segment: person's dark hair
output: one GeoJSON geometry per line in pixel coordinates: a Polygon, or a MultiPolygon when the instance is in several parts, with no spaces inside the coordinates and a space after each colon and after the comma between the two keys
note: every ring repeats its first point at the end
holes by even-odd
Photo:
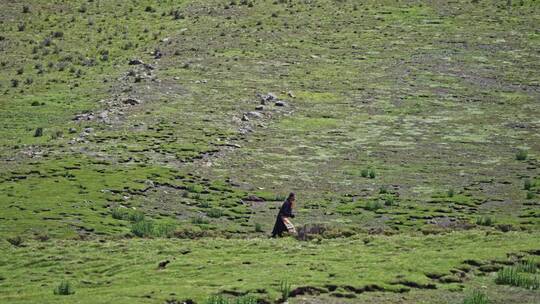
{"type": "Polygon", "coordinates": [[[291,201],[295,200],[295,193],[291,192],[288,196],[287,201],[291,201]]]}

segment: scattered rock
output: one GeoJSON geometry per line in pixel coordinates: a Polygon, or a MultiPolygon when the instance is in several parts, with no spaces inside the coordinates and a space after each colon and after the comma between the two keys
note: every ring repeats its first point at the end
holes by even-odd
{"type": "Polygon", "coordinates": [[[158,265],[158,269],[163,269],[171,262],[168,260],[167,260],[160,262],[158,265]]]}
{"type": "Polygon", "coordinates": [[[73,120],[78,121],[89,121],[94,119],[95,117],[93,113],[83,113],[81,114],[77,114],[74,118],[73,120]]]}
{"type": "Polygon", "coordinates": [[[296,97],[292,91],[288,91],[287,94],[289,97],[294,98],[296,97]]]}
{"type": "Polygon", "coordinates": [[[255,111],[251,111],[245,114],[246,115],[249,117],[254,118],[262,118],[263,116],[263,114],[259,112],[255,111]]]}
{"type": "Polygon", "coordinates": [[[244,121],[249,121],[249,119],[247,115],[245,114],[244,113],[241,120],[244,121]]]}
{"type": "Polygon", "coordinates": [[[272,93],[269,93],[265,95],[259,94],[256,95],[260,98],[261,104],[265,104],[269,102],[271,102],[277,100],[277,96],[276,95],[272,93]]]}
{"type": "Polygon", "coordinates": [[[260,105],[256,107],[255,110],[262,111],[265,109],[264,106],[265,105],[260,105]]]}
{"type": "Polygon", "coordinates": [[[77,129],[76,129],[72,127],[73,128],[69,128],[68,132],[71,134],[73,134],[77,132],[77,129]]]}
{"type": "Polygon", "coordinates": [[[144,64],[144,62],[142,60],[138,59],[133,59],[129,61],[129,65],[137,65],[144,64]]]}
{"type": "Polygon", "coordinates": [[[127,98],[123,100],[122,99],[122,103],[132,105],[137,105],[141,103],[141,101],[137,99],[133,98],[127,98]]]}
{"type": "Polygon", "coordinates": [[[102,112],[97,115],[99,119],[106,120],[108,119],[108,112],[106,111],[104,111],[102,112]]]}
{"type": "Polygon", "coordinates": [[[255,195],[250,195],[243,199],[246,201],[262,202],[266,201],[264,199],[259,197],[255,195]]]}
{"type": "Polygon", "coordinates": [[[286,103],[282,101],[276,101],[275,104],[275,106],[283,107],[286,106],[286,103]]]}

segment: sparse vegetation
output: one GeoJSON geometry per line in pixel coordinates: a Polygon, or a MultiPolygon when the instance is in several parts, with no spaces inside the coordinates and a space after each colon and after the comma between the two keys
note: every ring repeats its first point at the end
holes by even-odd
{"type": "Polygon", "coordinates": [[[536,295],[525,287],[500,288],[491,275],[512,262],[520,276],[535,279],[540,226],[537,128],[538,122],[538,19],[540,7],[532,0],[505,2],[459,0],[454,2],[321,0],[313,1],[116,1],[27,1],[0,4],[0,122],[0,235],[4,240],[0,250],[0,303],[189,302],[204,303],[210,294],[221,295],[232,304],[242,295],[255,295],[259,303],[274,302],[282,297],[279,277],[298,278],[298,286],[288,292],[291,302],[306,301],[322,302],[442,303],[462,300],[456,293],[480,286],[492,303],[526,303],[536,295]],[[282,202],[290,191],[297,193],[294,222],[298,236],[267,240],[282,202]],[[78,293],[61,298],[52,292],[61,279],[71,280],[78,293]],[[20,247],[9,244],[7,238],[21,236],[20,247]],[[170,261],[170,266],[155,268],[161,261],[170,261]]]}

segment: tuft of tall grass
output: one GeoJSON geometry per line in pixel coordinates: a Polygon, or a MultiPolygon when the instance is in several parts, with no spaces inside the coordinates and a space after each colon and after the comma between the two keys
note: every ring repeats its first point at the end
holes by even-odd
{"type": "Polygon", "coordinates": [[[225,297],[221,295],[215,295],[208,298],[205,303],[208,304],[257,304],[257,299],[251,296],[244,296],[232,299],[225,297]]]}
{"type": "Polygon", "coordinates": [[[75,293],[74,289],[68,281],[62,281],[53,291],[55,295],[71,295],[75,293]]]}
{"type": "Polygon", "coordinates": [[[489,302],[487,295],[486,295],[480,291],[476,290],[473,291],[473,292],[464,299],[463,304],[488,304],[489,302]]]}
{"type": "Polygon", "coordinates": [[[223,216],[223,210],[219,208],[212,208],[206,212],[207,216],[213,218],[218,218],[222,216],[223,216]]]}
{"type": "Polygon", "coordinates": [[[131,232],[135,235],[139,237],[173,237],[176,227],[176,226],[172,224],[166,224],[160,223],[156,224],[152,221],[148,220],[143,220],[132,223],[131,232]]]}
{"type": "Polygon", "coordinates": [[[488,216],[481,216],[476,219],[476,223],[477,225],[486,226],[491,226],[493,223],[494,222],[492,218],[488,216]]]}
{"type": "Polygon", "coordinates": [[[281,280],[280,283],[280,287],[281,299],[283,302],[287,301],[290,295],[291,291],[291,286],[288,282],[287,280],[281,280]]]}
{"type": "Polygon", "coordinates": [[[138,222],[144,220],[145,216],[143,212],[137,210],[133,210],[125,208],[114,208],[111,210],[111,214],[114,219],[127,220],[131,221],[132,222],[138,222]]]}
{"type": "Polygon", "coordinates": [[[497,284],[514,286],[521,287],[528,289],[535,290],[540,288],[540,277],[527,274],[519,272],[519,267],[505,267],[497,272],[497,276],[495,281],[497,284]]]}
{"type": "Polygon", "coordinates": [[[198,217],[192,217],[191,219],[191,223],[193,224],[200,225],[207,224],[211,223],[205,218],[201,216],[196,216],[198,217]]]}
{"type": "Polygon", "coordinates": [[[154,226],[153,222],[148,220],[141,220],[143,221],[139,221],[132,224],[131,231],[133,234],[139,237],[148,237],[153,236],[154,226]]]}
{"type": "Polygon", "coordinates": [[[530,260],[522,260],[524,261],[520,261],[515,267],[518,272],[522,272],[533,273],[533,274],[537,272],[538,268],[537,264],[534,261],[530,260]]]}
{"type": "Polygon", "coordinates": [[[255,227],[253,228],[255,228],[255,232],[263,232],[263,229],[261,224],[259,223],[255,223],[255,227]]]}

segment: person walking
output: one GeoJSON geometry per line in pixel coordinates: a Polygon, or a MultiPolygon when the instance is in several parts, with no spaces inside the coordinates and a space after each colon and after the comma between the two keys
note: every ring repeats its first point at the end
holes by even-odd
{"type": "Polygon", "coordinates": [[[282,237],[284,232],[287,232],[291,234],[296,234],[297,232],[295,228],[290,219],[295,217],[293,210],[295,202],[295,194],[291,192],[288,197],[284,202],[281,207],[277,215],[275,224],[272,233],[272,238],[277,236],[282,237]]]}

